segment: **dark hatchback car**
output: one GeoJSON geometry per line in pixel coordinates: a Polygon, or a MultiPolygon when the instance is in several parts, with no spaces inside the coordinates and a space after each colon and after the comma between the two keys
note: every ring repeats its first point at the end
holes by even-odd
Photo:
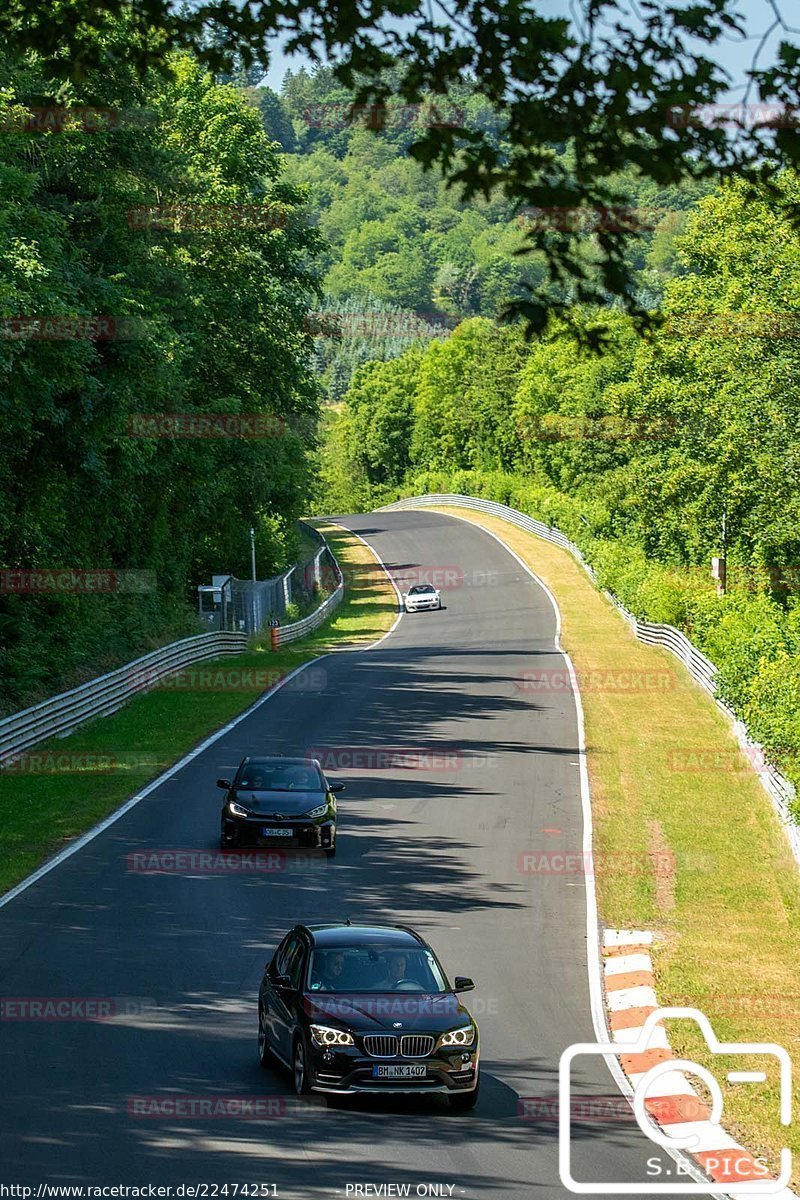
{"type": "Polygon", "coordinates": [[[334,793],[344,790],[344,783],[328,783],[316,759],[273,757],[256,758],[246,757],[241,763],[233,780],[218,779],[216,785],[227,792],[222,810],[220,840],[223,850],[244,846],[272,846],[321,848],[329,858],[335,856],[337,811],[334,793]]]}
{"type": "Polygon", "coordinates": [[[477,1025],[456,994],[474,988],[473,980],[457,976],[452,985],[430,946],[414,930],[401,926],[298,925],[285,936],[267,967],[259,992],[259,1059],[265,1068],[277,1061],[292,1071],[296,1094],[445,1093],[456,1110],[469,1110],[477,1102],[479,1083],[479,1035],[477,1025]]]}

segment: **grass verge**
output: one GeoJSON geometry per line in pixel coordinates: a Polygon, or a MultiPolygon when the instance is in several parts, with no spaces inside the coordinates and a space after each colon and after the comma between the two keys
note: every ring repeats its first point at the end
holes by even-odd
{"type": "MultiPolygon", "coordinates": [[[[536,573],[554,593],[563,617],[562,643],[572,658],[581,686],[593,807],[596,881],[601,918],[608,927],[653,929],[657,938],[653,956],[660,1004],[696,1007],[707,1015],[720,1041],[778,1042],[796,1059],[800,1048],[800,874],[770,801],[736,743],[727,720],[671,654],[639,643],[625,622],[568,553],[497,518],[469,512],[468,519],[499,535],[536,573]]],[[[706,1065],[723,1084],[726,1129],[776,1169],[779,1146],[800,1152],[800,1132],[779,1127],[777,1074],[766,1059],[756,1061],[768,1074],[768,1085],[724,1084],[726,1071],[745,1068],[731,1057],[714,1062],[694,1024],[681,1020],[669,1031],[674,1053],[706,1065]]],[[[576,848],[550,844],[528,849],[544,852],[576,848]]],[[[440,509],[464,518],[464,509],[440,509]]]]}
{"type": "Polygon", "coordinates": [[[326,651],[354,648],[377,639],[391,626],[396,610],[395,593],[367,547],[343,528],[317,521],[342,567],[346,581],[345,597],[331,619],[314,634],[272,653],[268,638],[242,654],[204,663],[183,673],[179,686],[161,686],[137,697],[113,715],[84,726],[70,736],[39,745],[22,761],[20,771],[6,770],[0,778],[0,895],[8,890],[69,841],[92,827],[204,738],[252,704],[276,679],[326,651]]]}

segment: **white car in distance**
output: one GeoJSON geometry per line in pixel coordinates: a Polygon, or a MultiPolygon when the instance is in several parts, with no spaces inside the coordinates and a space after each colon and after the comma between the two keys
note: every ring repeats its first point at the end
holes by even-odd
{"type": "Polygon", "coordinates": [[[402,595],[404,610],[408,613],[426,610],[437,610],[442,608],[441,600],[439,591],[430,584],[418,584],[409,588],[408,592],[402,595]]]}

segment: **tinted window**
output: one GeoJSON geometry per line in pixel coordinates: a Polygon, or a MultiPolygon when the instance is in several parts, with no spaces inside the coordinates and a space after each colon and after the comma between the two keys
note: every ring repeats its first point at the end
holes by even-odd
{"type": "Polygon", "coordinates": [[[287,965],[287,973],[290,978],[290,983],[293,988],[299,988],[301,984],[306,955],[303,943],[298,939],[294,944],[291,950],[287,965]]]}
{"type": "Polygon", "coordinates": [[[446,982],[432,953],[426,949],[415,947],[392,949],[382,946],[359,946],[355,947],[334,947],[326,950],[316,949],[312,953],[310,977],[310,990],[320,992],[378,992],[385,993],[402,992],[439,993],[448,991],[446,982]]]}
{"type": "Polygon", "coordinates": [[[290,934],[286,937],[277,950],[274,961],[274,970],[276,974],[289,974],[289,969],[294,953],[300,942],[298,936],[290,934]]]}
{"type": "Polygon", "coordinates": [[[434,592],[435,590],[432,585],[416,585],[411,587],[408,594],[410,595],[427,594],[434,592]]]}
{"type": "Polygon", "coordinates": [[[261,764],[253,761],[243,768],[237,786],[242,789],[256,791],[322,791],[324,786],[318,770],[313,764],[261,764]]]}

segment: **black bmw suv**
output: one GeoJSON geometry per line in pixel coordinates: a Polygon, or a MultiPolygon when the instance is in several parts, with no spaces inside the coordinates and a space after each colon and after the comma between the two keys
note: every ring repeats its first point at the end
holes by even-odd
{"type": "Polygon", "coordinates": [[[456,994],[475,988],[471,979],[457,976],[451,986],[431,947],[407,926],[296,925],[284,938],[266,968],[258,997],[258,1049],[261,1066],[272,1067],[274,1059],[292,1071],[297,1095],[320,1092],[338,1096],[359,1093],[445,1093],[458,1111],[472,1108],[477,1101],[479,1084],[479,1036],[477,1024],[456,994]]]}
{"type": "Polygon", "coordinates": [[[233,780],[218,779],[216,785],[227,792],[221,815],[220,843],[223,850],[243,846],[272,846],[322,848],[329,858],[336,854],[336,829],[337,811],[334,793],[344,790],[344,783],[328,783],[317,760],[286,757],[247,757],[241,762],[233,780]]]}

